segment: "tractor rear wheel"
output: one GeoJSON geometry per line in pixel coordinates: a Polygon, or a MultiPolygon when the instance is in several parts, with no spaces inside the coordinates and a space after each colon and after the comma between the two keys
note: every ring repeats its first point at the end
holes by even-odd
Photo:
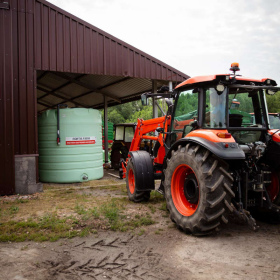
{"type": "Polygon", "coordinates": [[[137,182],[135,174],[135,167],[133,163],[133,159],[131,158],[130,158],[127,164],[126,171],[126,184],[128,196],[129,200],[136,202],[148,201],[150,198],[150,191],[141,191],[137,190],[137,182]]]}
{"type": "Polygon", "coordinates": [[[170,159],[167,160],[167,166],[164,172],[164,185],[167,207],[170,212],[170,218],[179,228],[185,232],[197,235],[206,235],[211,233],[218,228],[220,224],[228,222],[228,213],[234,210],[231,205],[231,198],[234,197],[234,193],[231,189],[233,178],[227,171],[227,164],[213,155],[207,150],[199,145],[187,144],[187,146],[179,146],[177,151],[173,151],[170,159]]]}

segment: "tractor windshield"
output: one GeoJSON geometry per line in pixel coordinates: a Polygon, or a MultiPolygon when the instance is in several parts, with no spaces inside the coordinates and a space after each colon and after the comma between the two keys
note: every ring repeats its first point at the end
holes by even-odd
{"type": "Polygon", "coordinates": [[[265,123],[267,111],[265,105],[266,104],[263,90],[240,87],[241,88],[223,86],[223,87],[214,86],[206,88],[197,88],[180,92],[178,99],[176,101],[174,113],[174,118],[172,122],[172,131],[176,133],[177,140],[185,136],[197,126],[209,129],[227,129],[233,135],[237,142],[244,143],[259,141],[261,135],[261,131],[265,130],[267,124],[265,123]]]}
{"type": "Polygon", "coordinates": [[[277,114],[271,113],[270,115],[269,113],[269,117],[270,127],[272,129],[280,129],[280,118],[279,114],[277,114]]]}
{"type": "Polygon", "coordinates": [[[262,91],[256,90],[248,92],[248,91],[239,92],[235,90],[230,90],[229,95],[229,100],[228,104],[229,110],[229,127],[258,127],[260,128],[265,127],[264,119],[263,117],[266,112],[262,105],[261,98],[262,91]]]}
{"type": "Polygon", "coordinates": [[[219,92],[214,88],[208,88],[204,90],[205,98],[205,108],[203,126],[205,128],[213,128],[218,129],[230,127],[240,127],[244,128],[249,127],[265,127],[264,119],[263,117],[266,112],[265,108],[262,107],[261,97],[262,91],[254,90],[256,91],[249,91],[245,89],[240,90],[235,88],[233,89],[229,88],[225,88],[223,92],[219,92]],[[226,118],[228,113],[228,119],[226,118]]]}

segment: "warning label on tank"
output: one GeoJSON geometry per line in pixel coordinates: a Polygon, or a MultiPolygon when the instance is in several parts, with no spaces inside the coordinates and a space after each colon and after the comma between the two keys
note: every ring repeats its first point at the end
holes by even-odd
{"type": "Polygon", "coordinates": [[[95,144],[96,142],[96,137],[92,136],[88,136],[90,137],[66,137],[66,145],[80,145],[91,144],[95,144]]]}

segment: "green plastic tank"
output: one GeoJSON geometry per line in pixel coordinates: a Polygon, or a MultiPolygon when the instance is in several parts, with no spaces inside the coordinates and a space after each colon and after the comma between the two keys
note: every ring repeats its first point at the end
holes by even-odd
{"type": "Polygon", "coordinates": [[[102,126],[101,115],[99,110],[79,108],[67,108],[59,110],[60,145],[57,136],[57,110],[49,110],[42,113],[38,118],[39,161],[39,178],[41,182],[64,183],[82,182],[90,180],[99,179],[103,177],[103,162],[102,139],[102,126]]]}

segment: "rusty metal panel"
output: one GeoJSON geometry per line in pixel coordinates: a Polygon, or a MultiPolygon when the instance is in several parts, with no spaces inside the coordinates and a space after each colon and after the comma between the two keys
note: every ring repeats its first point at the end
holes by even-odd
{"type": "Polygon", "coordinates": [[[10,194],[14,193],[15,186],[14,177],[15,179],[14,162],[14,151],[13,108],[13,77],[12,73],[13,69],[12,56],[13,58],[12,41],[12,8],[8,9],[0,9],[0,39],[1,37],[0,46],[0,131],[1,135],[0,140],[0,166],[1,170],[0,175],[0,194],[10,194]]]}

